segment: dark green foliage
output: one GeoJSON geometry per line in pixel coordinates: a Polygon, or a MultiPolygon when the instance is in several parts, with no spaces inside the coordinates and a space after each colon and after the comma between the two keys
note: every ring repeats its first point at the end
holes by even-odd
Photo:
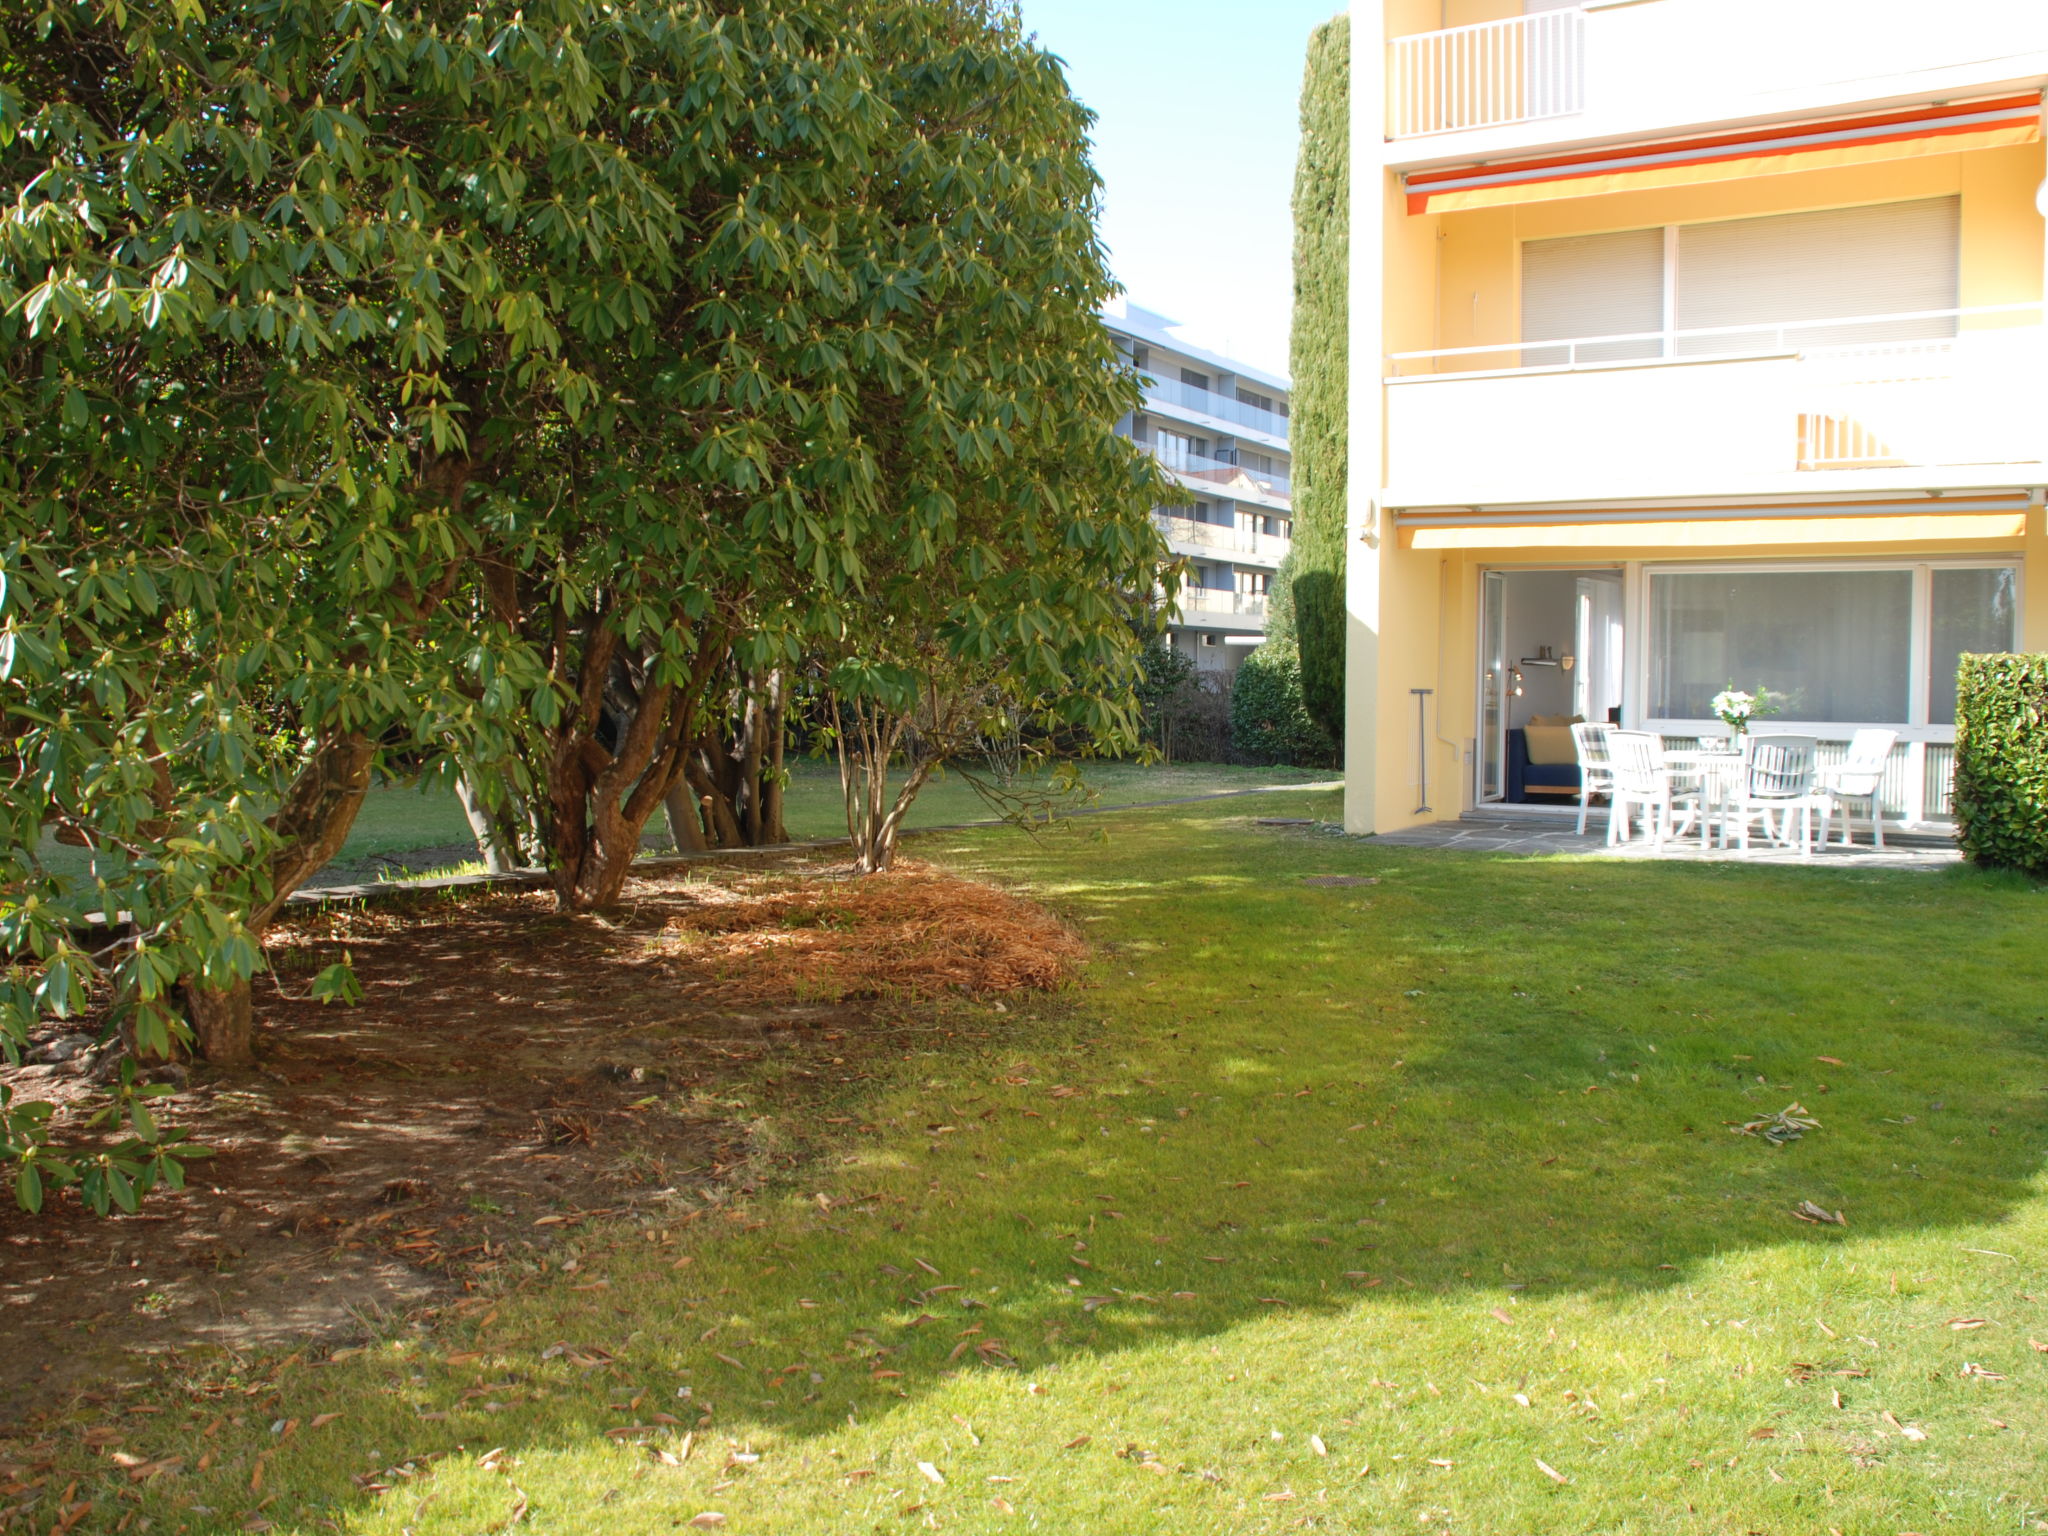
{"type": "Polygon", "coordinates": [[[1231,733],[1233,754],[1256,762],[1309,767],[1335,766],[1339,759],[1335,738],[1305,706],[1298,637],[1297,554],[1291,554],[1273,580],[1269,599],[1266,640],[1243,662],[1231,689],[1231,733]]]}
{"type": "Polygon", "coordinates": [[[2048,877],[2048,654],[1963,656],[1959,666],[1954,806],[1962,847],[1979,864],[2017,869],[2048,877]]]}
{"type": "Polygon", "coordinates": [[[1303,707],[1301,666],[1297,655],[1269,643],[1258,648],[1241,665],[1231,689],[1232,744],[1236,756],[1262,763],[1312,767],[1336,765],[1336,746],[1326,731],[1303,707]]]}
{"type": "Polygon", "coordinates": [[[1307,710],[1333,740],[1342,740],[1344,700],[1346,510],[1348,466],[1348,400],[1349,94],[1351,39],[1348,16],[1339,16],[1317,29],[1310,39],[1301,98],[1301,140],[1294,192],[1294,314],[1291,344],[1295,583],[1302,697],[1307,710]]]}
{"type": "MultiPolygon", "coordinates": [[[[53,0],[0,16],[0,417],[11,443],[0,482],[0,1056],[46,1019],[103,1019],[150,1056],[196,1047],[218,1067],[248,1065],[264,926],[338,848],[378,772],[461,774],[493,814],[518,793],[568,908],[616,900],[648,820],[733,717],[759,717],[801,675],[938,739],[935,711],[970,728],[1012,703],[1111,751],[1134,740],[1132,592],[1149,590],[1164,549],[1150,516],[1164,477],[1113,425],[1139,398],[1097,318],[1113,287],[1097,236],[1086,110],[998,0],[431,0],[386,9],[354,0],[53,0]],[[45,854],[56,843],[93,850],[94,881],[64,875],[45,854]],[[133,917],[127,933],[87,942],[95,912],[133,917]]],[[[33,1106],[0,1101],[0,1157],[27,1204],[69,1176],[33,1106]]],[[[734,780],[770,780],[777,730],[748,730],[734,780]]],[[[700,767],[688,798],[769,809],[700,767]]],[[[126,1116],[149,1149],[175,1145],[147,1116],[126,1116]]],[[[104,1164],[115,1206],[143,1175],[104,1164]]],[[[335,971],[317,994],[346,1002],[351,983],[335,971]]]]}

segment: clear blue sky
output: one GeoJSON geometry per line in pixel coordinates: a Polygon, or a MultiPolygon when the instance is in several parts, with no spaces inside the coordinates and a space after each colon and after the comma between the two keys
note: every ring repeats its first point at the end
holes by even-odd
{"type": "Polygon", "coordinates": [[[1185,323],[1189,340],[1275,371],[1285,372],[1291,293],[1289,204],[1298,132],[1298,92],[1307,37],[1314,26],[1346,7],[1343,0],[1020,0],[1021,16],[1043,46],[1066,61],[1072,89],[1097,113],[1093,163],[1106,183],[1103,231],[1118,276],[1132,301],[1185,323]]]}

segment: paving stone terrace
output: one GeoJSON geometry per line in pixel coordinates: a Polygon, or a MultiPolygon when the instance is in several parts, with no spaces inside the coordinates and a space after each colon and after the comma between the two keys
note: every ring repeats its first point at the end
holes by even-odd
{"type": "Polygon", "coordinates": [[[1375,841],[1391,846],[1530,855],[1578,854],[1634,859],[1659,858],[1686,861],[1726,861],[1792,865],[1819,868],[1936,869],[1960,862],[1961,854],[1952,838],[1940,835],[1887,833],[1887,846],[1882,852],[1871,847],[1867,828],[1858,827],[1854,844],[1845,848],[1837,840],[1803,860],[1797,851],[1754,839],[1749,852],[1715,846],[1703,850],[1698,835],[1666,841],[1660,849],[1641,836],[1611,848],[1606,842],[1605,813],[1595,810],[1583,836],[1575,832],[1575,820],[1534,815],[1473,814],[1454,822],[1437,823],[1380,835],[1375,841]]]}

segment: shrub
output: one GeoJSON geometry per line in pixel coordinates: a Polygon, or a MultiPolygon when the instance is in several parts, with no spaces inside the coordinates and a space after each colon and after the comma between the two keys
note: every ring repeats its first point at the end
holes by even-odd
{"type": "Polygon", "coordinates": [[[1328,731],[1308,713],[1303,704],[1301,662],[1292,645],[1271,639],[1250,654],[1239,669],[1231,688],[1231,726],[1233,754],[1256,762],[1297,766],[1327,767],[1336,765],[1336,746],[1328,731]]]}
{"type": "Polygon", "coordinates": [[[1959,666],[1954,804],[1962,848],[1980,865],[2018,869],[2037,876],[2048,876],[2048,654],[1962,656],[1959,666]]]}

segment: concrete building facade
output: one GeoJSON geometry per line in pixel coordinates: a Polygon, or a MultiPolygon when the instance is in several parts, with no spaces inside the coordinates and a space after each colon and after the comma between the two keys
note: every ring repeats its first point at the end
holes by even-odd
{"type": "Polygon", "coordinates": [[[1173,335],[1174,321],[1133,304],[1103,318],[1118,347],[1144,379],[1144,406],[1119,424],[1119,430],[1146,448],[1195,499],[1192,505],[1157,509],[1154,516],[1173,553],[1191,562],[1172,630],[1172,643],[1204,672],[1228,673],[1263,637],[1270,580],[1290,547],[1292,508],[1288,430],[1289,386],[1285,378],[1191,345],[1173,335]]]}

